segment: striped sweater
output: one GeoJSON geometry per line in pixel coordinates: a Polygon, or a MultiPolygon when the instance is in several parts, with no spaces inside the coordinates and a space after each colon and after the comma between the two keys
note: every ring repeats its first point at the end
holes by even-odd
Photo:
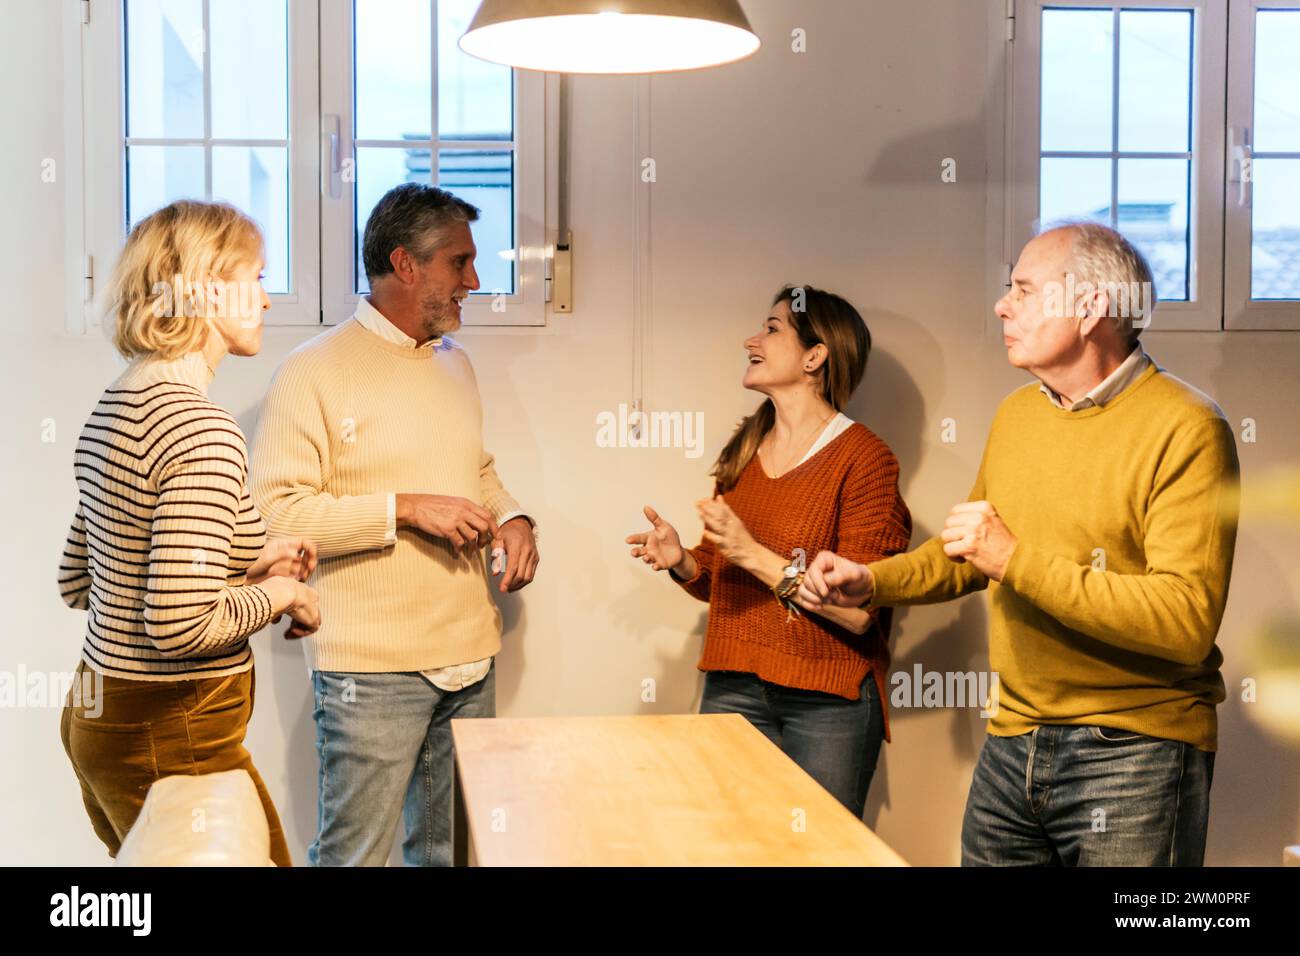
{"type": "Polygon", "coordinates": [[[180,680],[233,674],[253,667],[248,637],[271,622],[272,602],[263,588],[242,582],[266,541],[266,527],[248,494],[246,441],[234,417],[210,401],[206,392],[212,375],[201,352],[193,352],[176,360],[137,357],[104,393],[79,436],[73,464],[80,497],[59,568],[59,588],[68,606],[89,611],[82,660],[105,675],[142,680],[180,680]]]}

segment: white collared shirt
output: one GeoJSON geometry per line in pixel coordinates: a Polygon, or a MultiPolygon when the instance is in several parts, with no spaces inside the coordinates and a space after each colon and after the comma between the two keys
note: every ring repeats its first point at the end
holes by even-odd
{"type": "Polygon", "coordinates": [[[1040,381],[1040,389],[1056,407],[1066,410],[1075,411],[1095,406],[1102,406],[1121,392],[1138,378],[1151,362],[1139,343],[1134,349],[1116,369],[1082,397],[1067,408],[1058,394],[1040,381]]]}
{"type": "Polygon", "coordinates": [[[431,348],[436,349],[442,347],[442,336],[434,337],[420,344],[395,325],[385,316],[364,295],[359,298],[354,318],[364,327],[387,341],[413,349],[431,348]]]}
{"type": "MultiPolygon", "coordinates": [[[[386,341],[411,349],[441,349],[444,345],[442,336],[432,338],[421,344],[401,330],[371,304],[367,296],[362,296],[358,301],[355,317],[359,324],[386,341]]],[[[492,663],[491,657],[482,660],[419,672],[439,689],[457,691],[474,684],[486,677],[492,663]]],[[[391,545],[396,543],[396,492],[388,495],[386,543],[391,545]]],[[[525,517],[535,528],[535,522],[522,511],[514,511],[502,516],[498,521],[499,526],[516,517],[525,517]]]]}

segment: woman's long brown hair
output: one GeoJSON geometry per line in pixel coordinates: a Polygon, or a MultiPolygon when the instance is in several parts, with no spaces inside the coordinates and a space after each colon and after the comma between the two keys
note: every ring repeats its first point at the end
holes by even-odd
{"type": "MultiPolygon", "coordinates": [[[[804,349],[810,349],[820,343],[826,346],[829,355],[815,373],[820,385],[822,396],[836,411],[842,411],[863,376],[871,345],[869,329],[856,309],[840,296],[809,286],[786,286],[773,298],[773,307],[783,301],[789,303],[792,324],[804,349]],[[796,295],[802,299],[803,310],[796,310],[796,295]]],[[[755,412],[743,419],[720,454],[711,472],[724,492],[733,487],[757,451],[762,440],[775,423],[775,409],[771,398],[766,398],[755,412]]]]}

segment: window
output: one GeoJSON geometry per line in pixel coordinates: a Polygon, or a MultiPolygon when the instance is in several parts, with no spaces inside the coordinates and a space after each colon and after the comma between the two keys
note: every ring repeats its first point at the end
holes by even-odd
{"type": "MultiPolygon", "coordinates": [[[[456,43],[477,6],[477,0],[114,0],[94,0],[81,36],[86,276],[102,288],[128,228],[148,213],[177,198],[223,199],[240,206],[261,224],[267,243],[265,286],[272,299],[270,324],[313,325],[338,323],[352,314],[359,296],[368,290],[361,262],[361,236],[368,214],[383,192],[403,181],[434,182],[481,208],[474,230],[481,287],[464,310],[466,325],[544,325],[545,191],[545,77],[478,61],[461,53],[456,43]]],[[[86,326],[98,324],[103,303],[82,301],[86,326]]]]}
{"type": "Polygon", "coordinates": [[[1226,321],[1229,328],[1300,329],[1300,4],[1257,1],[1232,5],[1230,16],[1230,60],[1235,66],[1228,83],[1228,127],[1231,141],[1230,180],[1226,199],[1227,221],[1226,257],[1227,261],[1226,321]]]}
{"type": "Polygon", "coordinates": [[[1217,330],[1225,327],[1300,328],[1300,256],[1289,255],[1300,248],[1300,203],[1294,197],[1300,136],[1286,137],[1300,127],[1279,105],[1268,114],[1276,130],[1268,154],[1243,152],[1250,181],[1241,187],[1239,169],[1225,159],[1230,93],[1240,100],[1237,136],[1248,136],[1251,104],[1296,102],[1300,29],[1288,34],[1279,22],[1297,23],[1300,13],[1263,0],[1137,0],[1124,4],[1093,0],[1020,0],[1014,5],[1012,120],[1012,243],[1018,250],[1039,225],[1062,219],[1092,219],[1120,229],[1151,262],[1161,305],[1153,327],[1160,330],[1217,330]],[[1266,62],[1252,83],[1251,38],[1239,39],[1229,51],[1229,8],[1235,37],[1255,16],[1276,16],[1279,28],[1270,34],[1266,62]],[[1235,298],[1243,282],[1251,282],[1251,291],[1235,298]],[[1260,171],[1261,156],[1278,165],[1260,171]],[[1252,196],[1269,204],[1250,209],[1252,196]],[[1252,268],[1263,278],[1252,283],[1252,268]]]}
{"type": "Polygon", "coordinates": [[[323,312],[326,323],[341,321],[353,312],[357,297],[368,290],[361,260],[361,237],[368,214],[384,192],[401,181],[432,181],[480,208],[480,217],[473,227],[481,288],[467,309],[467,324],[543,324],[544,160],[540,146],[545,105],[541,76],[486,63],[462,54],[457,45],[480,0],[439,0],[433,9],[427,0],[322,0],[322,61],[344,65],[340,69],[323,71],[321,85],[325,261],[343,266],[324,270],[323,312]]]}

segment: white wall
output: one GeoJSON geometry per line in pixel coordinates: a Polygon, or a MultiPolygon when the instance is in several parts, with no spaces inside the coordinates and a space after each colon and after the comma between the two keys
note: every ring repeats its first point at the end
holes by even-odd
{"type": "MultiPolygon", "coordinates": [[[[680,713],[697,707],[704,607],[627,557],[622,538],[641,524],[640,506],[651,502],[697,541],[693,501],[709,492],[708,464],[755,396],[741,389],[742,341],[761,321],[773,292],[787,281],[825,286],[846,296],[864,311],[877,344],[851,413],[882,435],[898,453],[918,543],[938,529],[951,504],[967,495],[994,406],[1024,379],[987,333],[986,111],[999,94],[989,90],[987,5],[976,0],[751,2],[746,5],[766,47],[753,60],[724,69],[651,80],[651,155],[658,165],[651,206],[653,303],[647,341],[646,397],[652,408],[705,412],[705,455],[690,461],[680,449],[601,449],[594,442],[596,414],[632,400],[633,209],[640,156],[633,154],[633,79],[580,77],[573,81],[572,224],[576,246],[575,311],[537,333],[464,332],[483,387],[489,443],[506,484],[540,522],[543,563],[534,585],[502,602],[508,627],[499,664],[500,715],[680,713]],[[808,53],[792,54],[786,38],[796,25],[808,31],[808,53]],[[945,156],[959,163],[955,185],[938,180],[945,156]],[[939,441],[940,421],[957,420],[957,443],[939,441]],[[642,680],[657,680],[657,702],[641,703],[642,680]]],[[[39,179],[42,158],[63,159],[61,4],[2,0],[7,34],[0,78],[10,128],[0,158],[5,217],[0,260],[10,305],[3,311],[4,486],[10,547],[3,550],[6,618],[0,671],[66,671],[75,666],[85,620],[57,598],[55,571],[75,499],[71,462],[77,431],[118,365],[106,340],[62,334],[64,190],[39,179]],[[57,423],[57,442],[39,440],[45,418],[57,423]]],[[[1300,760],[1250,724],[1234,690],[1251,671],[1250,637],[1271,615],[1296,609],[1295,533],[1260,520],[1244,524],[1221,645],[1227,660],[1208,862],[1272,864],[1300,835],[1300,760]]],[[[956,864],[962,809],[984,728],[974,711],[894,709],[893,734],[873,783],[866,819],[912,863],[956,864]]],[[[1259,442],[1239,445],[1246,481],[1299,458],[1300,334],[1151,334],[1146,347],[1163,365],[1215,396],[1232,420],[1257,419],[1259,442]]],[[[82,812],[76,783],[58,741],[58,707],[0,709],[0,751],[7,767],[0,802],[0,863],[94,864],[106,859],[82,812]]],[[[315,823],[316,765],[308,686],[300,653],[269,631],[255,638],[260,690],[248,744],[277,802],[295,855],[301,863],[315,823]]],[[[974,596],[950,605],[906,610],[895,617],[895,666],[961,671],[987,666],[985,597],[974,596]]],[[[259,357],[225,361],[210,392],[252,433],[262,392],[279,360],[311,332],[271,327],[259,357]]]]}

